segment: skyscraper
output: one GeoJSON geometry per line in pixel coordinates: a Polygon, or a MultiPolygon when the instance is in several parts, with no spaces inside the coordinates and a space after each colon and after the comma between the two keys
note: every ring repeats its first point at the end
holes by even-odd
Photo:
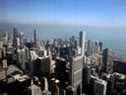
{"type": "Polygon", "coordinates": [[[80,31],[79,36],[79,45],[81,49],[82,54],[84,57],[85,50],[84,52],[85,42],[85,35],[86,35],[85,31],[80,31]]]}
{"type": "Polygon", "coordinates": [[[113,71],[113,64],[112,55],[112,51],[107,48],[103,50],[103,58],[102,71],[108,73],[112,73],[113,71]]]}
{"type": "Polygon", "coordinates": [[[74,87],[74,94],[72,95],[80,95],[82,92],[82,77],[83,63],[83,56],[77,56],[72,58],[70,63],[71,65],[71,75],[72,73],[71,79],[71,83],[73,89],[74,87]]]}
{"type": "Polygon", "coordinates": [[[37,38],[36,35],[37,37],[36,32],[36,28],[34,31],[34,43],[33,41],[35,48],[36,46],[37,42],[37,38]]]}
{"type": "Polygon", "coordinates": [[[17,47],[17,42],[18,32],[17,28],[13,28],[13,46],[16,47],[17,47]]]}

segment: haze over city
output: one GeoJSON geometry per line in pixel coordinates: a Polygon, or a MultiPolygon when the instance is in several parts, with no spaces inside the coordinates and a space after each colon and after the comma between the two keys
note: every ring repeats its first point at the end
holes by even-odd
{"type": "Polygon", "coordinates": [[[7,22],[11,22],[30,23],[56,23],[67,24],[86,25],[105,26],[126,26],[126,12],[125,14],[126,6],[126,1],[124,0],[1,0],[0,3],[0,21],[7,22]]]}

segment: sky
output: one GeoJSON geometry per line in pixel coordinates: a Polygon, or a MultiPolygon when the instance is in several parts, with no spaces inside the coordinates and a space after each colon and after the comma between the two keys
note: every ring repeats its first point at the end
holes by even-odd
{"type": "Polygon", "coordinates": [[[126,0],[0,0],[0,21],[11,22],[15,22],[34,23],[36,22],[41,23],[51,23],[55,24],[56,23],[73,24],[92,25],[101,26],[99,25],[106,26],[126,26],[126,0]]]}

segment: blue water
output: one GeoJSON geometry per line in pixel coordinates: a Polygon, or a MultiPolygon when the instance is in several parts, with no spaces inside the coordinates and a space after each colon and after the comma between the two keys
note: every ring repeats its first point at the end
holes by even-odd
{"type": "Polygon", "coordinates": [[[87,38],[90,39],[94,39],[103,41],[104,45],[104,47],[106,47],[110,48],[119,55],[123,57],[124,58],[126,58],[126,43],[125,45],[126,41],[126,30],[122,28],[118,29],[118,28],[114,29],[97,29],[97,31],[91,31],[89,30],[87,34],[87,38]]]}

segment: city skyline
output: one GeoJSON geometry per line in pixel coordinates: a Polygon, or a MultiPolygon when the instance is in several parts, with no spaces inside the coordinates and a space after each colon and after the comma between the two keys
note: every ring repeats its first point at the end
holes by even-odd
{"type": "Polygon", "coordinates": [[[13,22],[32,23],[36,23],[34,22],[41,23],[56,23],[69,24],[86,25],[105,26],[126,26],[125,20],[126,18],[126,12],[125,14],[126,6],[126,1],[124,0],[59,0],[26,0],[1,0],[0,6],[0,10],[2,14],[0,14],[0,20],[6,22],[13,22]]]}

